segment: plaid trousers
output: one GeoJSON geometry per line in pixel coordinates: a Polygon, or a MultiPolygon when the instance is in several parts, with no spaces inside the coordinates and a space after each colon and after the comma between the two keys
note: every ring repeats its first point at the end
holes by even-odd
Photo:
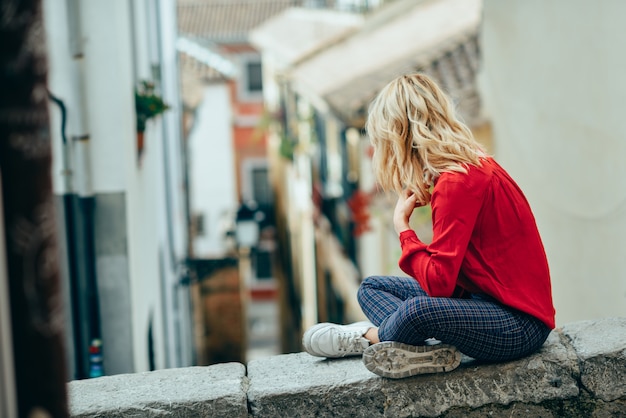
{"type": "Polygon", "coordinates": [[[379,337],[381,341],[396,341],[412,345],[424,345],[426,339],[433,338],[456,347],[465,355],[483,361],[507,361],[526,356],[538,350],[544,343],[550,332],[550,328],[535,317],[503,305],[486,296],[474,295],[467,299],[431,297],[421,287],[415,279],[407,277],[381,276],[370,276],[363,281],[358,292],[358,301],[367,318],[375,325],[379,327],[379,337]]]}

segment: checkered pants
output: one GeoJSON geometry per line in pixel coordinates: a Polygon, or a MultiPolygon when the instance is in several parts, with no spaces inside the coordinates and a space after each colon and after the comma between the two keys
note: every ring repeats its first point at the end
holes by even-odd
{"type": "Polygon", "coordinates": [[[358,300],[364,313],[373,324],[379,327],[379,337],[381,341],[396,341],[414,345],[423,345],[426,339],[433,338],[456,347],[463,353],[478,360],[487,361],[505,361],[523,357],[539,349],[550,333],[549,327],[532,316],[505,306],[485,297],[474,295],[469,299],[429,297],[416,280],[408,277],[372,276],[363,281],[358,292],[358,300]]]}

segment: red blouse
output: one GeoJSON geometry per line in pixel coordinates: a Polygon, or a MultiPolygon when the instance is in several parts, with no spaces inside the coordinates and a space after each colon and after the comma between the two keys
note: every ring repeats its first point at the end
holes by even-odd
{"type": "Polygon", "coordinates": [[[555,310],[553,306],[549,269],[545,251],[530,207],[520,188],[501,166],[491,158],[484,158],[481,166],[470,166],[467,174],[455,172],[444,172],[436,181],[431,198],[433,231],[433,240],[428,246],[420,241],[413,230],[403,231],[400,235],[402,254],[399,261],[400,268],[418,281],[424,290],[432,297],[456,297],[462,291],[485,294],[508,306],[532,315],[553,329],[555,325],[555,310]]]}

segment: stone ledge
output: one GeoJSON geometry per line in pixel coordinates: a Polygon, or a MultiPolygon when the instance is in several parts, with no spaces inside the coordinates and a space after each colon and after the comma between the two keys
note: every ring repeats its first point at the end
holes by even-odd
{"type": "Polygon", "coordinates": [[[455,371],[444,374],[418,376],[400,380],[383,379],[369,372],[358,358],[331,360],[317,358],[304,353],[282,355],[251,361],[246,374],[244,365],[236,363],[113,376],[69,383],[71,413],[72,417],[196,417],[338,417],[409,417],[428,416],[462,417],[505,416],[534,417],[579,417],[626,416],[626,318],[611,318],[597,321],[586,321],[570,324],[552,333],[541,351],[525,359],[499,364],[480,364],[467,360],[455,371]]]}
{"type": "Polygon", "coordinates": [[[227,363],[206,367],[195,367],[176,369],[170,369],[134,374],[124,374],[70,382],[68,386],[71,416],[76,418],[91,417],[158,417],[165,416],[175,418],[202,417],[244,417],[248,415],[246,394],[247,382],[244,365],[237,363],[227,363]]]}
{"type": "Polygon", "coordinates": [[[539,403],[546,400],[565,399],[578,396],[579,390],[577,382],[578,362],[575,353],[563,344],[558,333],[552,333],[547,343],[539,353],[521,360],[500,364],[480,365],[468,361],[452,373],[417,376],[409,379],[395,380],[381,378],[369,372],[363,365],[359,358],[334,360],[319,359],[304,353],[280,356],[251,362],[248,367],[248,375],[250,382],[248,397],[253,416],[301,416],[322,417],[341,416],[439,416],[452,408],[475,408],[489,404],[508,404],[514,401],[529,403],[539,403]]]}
{"type": "Polygon", "coordinates": [[[624,397],[626,393],[626,318],[610,318],[599,321],[583,321],[567,325],[562,328],[563,335],[568,339],[580,360],[581,385],[594,396],[608,402],[624,397]]]}

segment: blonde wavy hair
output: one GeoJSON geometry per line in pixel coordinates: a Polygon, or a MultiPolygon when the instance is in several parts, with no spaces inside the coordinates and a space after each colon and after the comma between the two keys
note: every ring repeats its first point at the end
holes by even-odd
{"type": "Polygon", "coordinates": [[[380,185],[386,191],[392,190],[398,193],[408,190],[416,194],[418,204],[423,205],[430,203],[430,188],[443,172],[453,171],[466,173],[469,165],[480,165],[480,159],[488,154],[474,138],[470,130],[456,115],[451,101],[432,79],[423,74],[413,74],[398,77],[383,88],[370,106],[366,129],[374,149],[373,164],[375,174],[380,185]]]}

